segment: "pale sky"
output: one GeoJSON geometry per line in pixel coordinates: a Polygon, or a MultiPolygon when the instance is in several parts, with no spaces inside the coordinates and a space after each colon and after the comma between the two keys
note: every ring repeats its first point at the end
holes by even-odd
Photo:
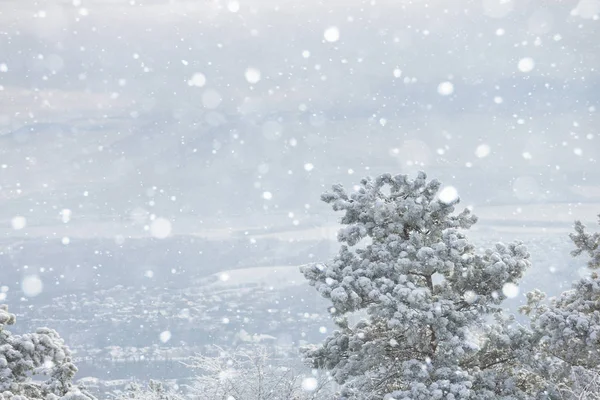
{"type": "Polygon", "coordinates": [[[599,144],[598,119],[600,84],[599,1],[494,0],[432,1],[143,1],[40,1],[0,1],[0,165],[0,184],[7,216],[19,209],[37,210],[43,215],[61,199],[77,205],[83,192],[88,191],[89,213],[121,215],[145,202],[148,187],[167,187],[181,202],[160,204],[166,214],[190,209],[197,214],[221,212],[260,216],[267,210],[303,209],[305,203],[317,202],[323,186],[338,181],[349,183],[366,174],[410,172],[423,169],[457,186],[474,203],[597,201],[599,144]],[[265,202],[264,191],[274,193],[271,201],[265,202]]]}

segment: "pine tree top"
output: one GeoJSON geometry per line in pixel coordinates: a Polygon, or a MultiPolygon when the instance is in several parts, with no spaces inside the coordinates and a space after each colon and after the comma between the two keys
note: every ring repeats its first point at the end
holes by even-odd
{"type": "Polygon", "coordinates": [[[331,204],[334,211],[345,211],[341,223],[349,226],[339,231],[338,240],[352,246],[367,236],[376,241],[393,235],[408,241],[411,234],[418,233],[433,239],[439,239],[442,230],[450,228],[470,228],[478,219],[467,209],[454,216],[455,206],[461,201],[457,195],[449,199],[439,199],[440,182],[435,179],[428,181],[425,172],[419,172],[416,180],[410,180],[407,175],[382,174],[374,179],[369,177],[362,179],[357,190],[349,195],[342,185],[334,185],[331,192],[324,193],[320,198],[325,202],[331,204]]]}

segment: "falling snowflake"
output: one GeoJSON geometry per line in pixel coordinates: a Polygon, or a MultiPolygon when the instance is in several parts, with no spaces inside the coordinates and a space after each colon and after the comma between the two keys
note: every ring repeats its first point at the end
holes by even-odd
{"type": "Polygon", "coordinates": [[[306,391],[313,391],[317,389],[318,385],[318,380],[313,377],[306,377],[308,378],[304,378],[301,385],[303,390],[306,391]]]}
{"type": "Polygon", "coordinates": [[[203,87],[206,83],[206,79],[205,75],[199,72],[196,72],[191,78],[188,82],[188,86],[203,87]]]}
{"type": "Polygon", "coordinates": [[[517,285],[513,283],[508,282],[503,285],[502,292],[507,298],[513,298],[517,297],[519,293],[519,289],[517,285]]]}
{"type": "Polygon", "coordinates": [[[450,186],[446,186],[439,192],[438,196],[440,201],[444,203],[449,204],[455,202],[458,198],[458,193],[456,189],[454,187],[450,186]]]}
{"type": "Polygon", "coordinates": [[[164,218],[157,218],[152,221],[150,228],[150,232],[152,236],[159,239],[163,239],[167,237],[171,234],[172,226],[170,221],[164,218]]]}
{"type": "Polygon", "coordinates": [[[491,150],[489,145],[485,144],[482,144],[478,146],[475,151],[475,155],[479,158],[483,158],[487,157],[490,153],[491,150]]]}
{"type": "Polygon", "coordinates": [[[43,288],[43,283],[40,278],[36,275],[29,275],[24,278],[22,282],[22,288],[23,292],[26,297],[34,297],[38,295],[42,292],[43,288]]]}
{"type": "Polygon", "coordinates": [[[451,82],[447,81],[439,84],[437,89],[439,94],[445,96],[451,95],[454,91],[454,86],[451,82]]]}
{"type": "Polygon", "coordinates": [[[227,6],[228,10],[233,13],[237,13],[240,9],[240,3],[237,1],[230,1],[227,6]]]}
{"type": "Polygon", "coordinates": [[[324,32],[324,37],[327,42],[334,42],[338,41],[340,37],[340,33],[338,28],[334,26],[327,28],[324,32]]]}
{"type": "Polygon", "coordinates": [[[534,69],[535,65],[535,63],[533,59],[529,57],[527,57],[519,60],[518,64],[518,68],[521,72],[526,73],[530,72],[534,69]]]}
{"type": "Polygon", "coordinates": [[[229,280],[230,279],[230,275],[227,273],[223,273],[219,275],[219,280],[224,282],[229,280]]]}
{"type": "Polygon", "coordinates": [[[245,72],[245,77],[247,81],[251,84],[255,84],[259,82],[261,79],[261,71],[255,68],[248,68],[245,72]]]}
{"type": "Polygon", "coordinates": [[[476,301],[477,297],[477,295],[475,292],[471,291],[466,291],[463,296],[464,300],[469,304],[471,304],[476,301]]]}
{"type": "Polygon", "coordinates": [[[160,333],[159,338],[162,343],[166,343],[171,339],[172,335],[170,331],[164,331],[160,333]]]}
{"type": "Polygon", "coordinates": [[[11,225],[14,230],[20,230],[24,228],[25,228],[27,222],[25,217],[21,216],[15,216],[15,217],[11,219],[11,225]]]}

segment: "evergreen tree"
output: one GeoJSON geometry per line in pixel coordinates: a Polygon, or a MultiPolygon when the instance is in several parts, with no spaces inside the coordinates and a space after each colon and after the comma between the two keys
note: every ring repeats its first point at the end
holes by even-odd
{"type": "Polygon", "coordinates": [[[5,326],[14,324],[16,320],[15,315],[8,312],[8,308],[4,305],[0,305],[0,400],[24,400],[29,399],[62,400],[94,400],[92,396],[72,384],[72,380],[77,370],[71,359],[70,351],[56,331],[46,328],[39,328],[36,332],[22,335],[12,335],[10,331],[6,330],[5,326]],[[32,378],[46,376],[46,380],[39,381],[32,378]]]}
{"type": "Polygon", "coordinates": [[[462,231],[471,227],[477,220],[468,209],[454,215],[459,199],[440,195],[440,182],[428,179],[422,171],[414,181],[403,175],[381,175],[375,179],[364,178],[355,192],[350,194],[340,185],[333,186],[333,191],[322,195],[322,200],[343,213],[338,239],[342,244],[338,254],[331,262],[302,267],[303,274],[321,295],[332,301],[331,313],[338,328],[322,345],[305,349],[304,354],[311,367],[327,369],[342,387],[342,396],[353,399],[512,399],[524,396],[525,385],[514,373],[515,358],[511,356],[519,342],[527,342],[527,334],[521,329],[513,329],[513,321],[500,318],[500,304],[504,298],[503,289],[516,283],[530,264],[526,247],[519,242],[498,244],[479,255],[462,231]],[[359,313],[368,317],[354,325],[349,323],[349,316],[359,313]],[[499,323],[494,322],[494,315],[498,316],[499,323]]]}
{"type": "Polygon", "coordinates": [[[584,225],[579,221],[575,222],[575,232],[569,236],[577,248],[571,254],[576,257],[585,252],[591,257],[588,265],[591,274],[573,283],[572,289],[563,293],[557,298],[551,300],[549,305],[542,304],[545,294],[538,290],[528,293],[528,305],[520,310],[531,317],[531,325],[539,356],[532,364],[539,375],[545,379],[548,392],[551,398],[562,399],[600,399],[600,277],[598,273],[600,266],[600,233],[587,233],[584,225]]]}

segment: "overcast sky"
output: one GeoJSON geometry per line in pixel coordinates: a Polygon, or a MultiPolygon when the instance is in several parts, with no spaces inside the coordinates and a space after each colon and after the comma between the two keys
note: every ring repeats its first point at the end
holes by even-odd
{"type": "Polygon", "coordinates": [[[455,186],[474,204],[503,204],[513,202],[598,201],[600,144],[598,134],[600,46],[600,1],[491,0],[377,1],[280,1],[80,0],[58,1],[0,0],[0,197],[6,219],[18,212],[47,216],[64,207],[82,207],[82,213],[127,217],[133,208],[148,207],[148,189],[164,189],[164,199],[152,206],[169,215],[184,210],[195,215],[263,215],[265,211],[306,211],[305,205],[316,203],[322,187],[338,181],[350,183],[364,175],[382,172],[412,173],[421,168],[455,186]]]}

